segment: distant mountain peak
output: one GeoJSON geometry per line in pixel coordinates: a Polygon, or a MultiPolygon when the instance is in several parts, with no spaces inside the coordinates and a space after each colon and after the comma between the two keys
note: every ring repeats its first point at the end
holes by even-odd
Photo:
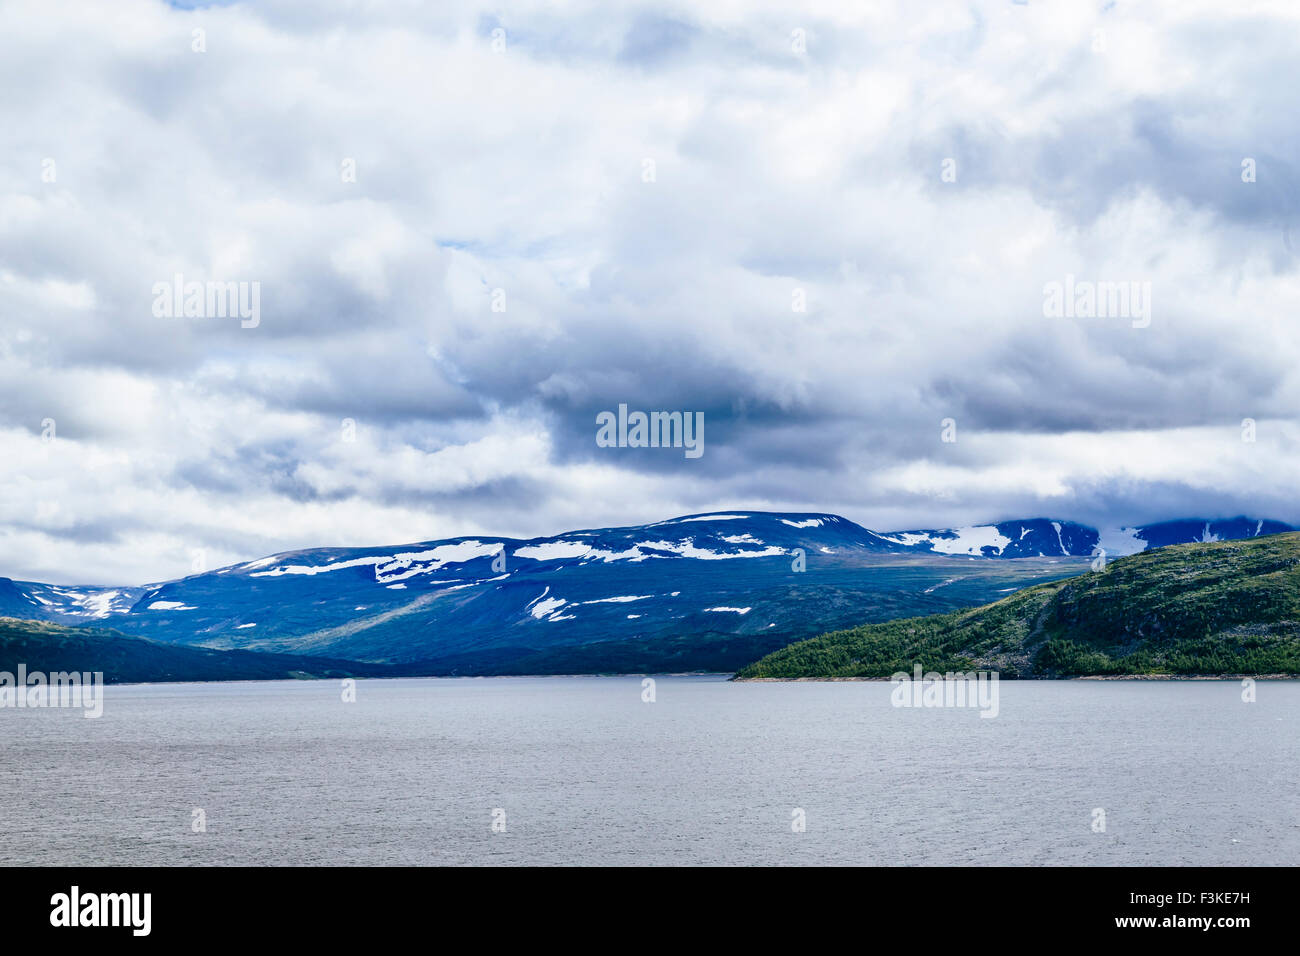
{"type": "Polygon", "coordinates": [[[876,532],[835,514],[736,509],[675,517],[647,525],[579,530],[528,539],[476,535],[381,548],[324,548],[289,551],[164,583],[112,588],[68,587],[0,578],[0,615],[59,624],[108,625],[127,634],[168,643],[378,662],[435,662],[447,671],[526,673],[662,667],[681,670],[735,667],[786,642],[839,626],[952,609],[994,599],[1027,584],[1079,572],[1094,553],[1115,557],[1172,544],[1256,537],[1292,529],[1279,522],[1249,518],[1191,518],[1130,528],[1097,529],[1069,520],[1041,517],[942,529],[876,532]]]}

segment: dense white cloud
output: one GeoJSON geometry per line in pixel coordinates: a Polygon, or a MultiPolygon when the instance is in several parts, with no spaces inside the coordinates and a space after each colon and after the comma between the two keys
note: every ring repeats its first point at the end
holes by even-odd
{"type": "Polygon", "coordinates": [[[504,6],[261,2],[186,10],[146,1],[14,3],[0,37],[0,182],[0,574],[58,581],[132,583],[187,574],[197,551],[209,566],[302,546],[404,542],[458,534],[539,534],[717,508],[827,509],[884,530],[1046,515],[1100,523],[1248,513],[1300,522],[1292,478],[1300,464],[1299,251],[1300,143],[1289,91],[1300,85],[1300,11],[1287,3],[1038,4],[520,3],[504,6]],[[618,406],[705,412],[705,454],[595,446],[595,415],[618,406]],[[153,287],[173,278],[260,283],[261,320],[156,317],[153,287]],[[1151,283],[1150,326],[1122,318],[1044,318],[1043,286],[1066,280],[1151,283]],[[959,441],[940,442],[940,420],[952,417],[959,441]],[[1242,418],[1257,420],[1255,443],[1241,441],[1242,418]]]}

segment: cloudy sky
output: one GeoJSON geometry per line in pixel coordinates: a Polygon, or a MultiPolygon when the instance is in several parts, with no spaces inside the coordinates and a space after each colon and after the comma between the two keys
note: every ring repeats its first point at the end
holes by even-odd
{"type": "Polygon", "coordinates": [[[65,583],[142,583],[301,546],[395,544],[463,534],[545,534],[716,509],[828,510],[883,531],[1047,515],[1107,525],[1243,513],[1300,523],[1300,144],[1293,92],[1300,87],[1300,9],[1293,3],[1043,3],[596,3],[253,2],[185,10],[153,0],[2,2],[0,74],[0,575],[65,583]],[[704,451],[597,447],[595,415],[618,407],[705,413],[704,451]],[[1150,283],[1150,323],[1124,316],[1044,316],[1044,287],[1074,281],[1150,283]],[[184,280],[258,283],[260,319],[157,315],[155,285],[184,280]]]}

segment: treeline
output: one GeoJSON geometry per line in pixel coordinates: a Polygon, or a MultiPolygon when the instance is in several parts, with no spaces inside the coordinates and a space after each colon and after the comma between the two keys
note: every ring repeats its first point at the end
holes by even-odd
{"type": "Polygon", "coordinates": [[[885,678],[919,664],[927,671],[989,669],[1010,677],[1069,677],[1097,675],[1300,674],[1300,533],[1225,542],[1174,546],[1119,559],[1103,570],[1028,588],[1001,601],[975,609],[862,626],[830,633],[783,648],[740,670],[736,678],[885,678]]]}

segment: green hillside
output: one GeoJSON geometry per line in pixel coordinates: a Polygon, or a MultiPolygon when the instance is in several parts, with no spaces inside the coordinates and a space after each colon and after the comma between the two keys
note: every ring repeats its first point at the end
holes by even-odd
{"type": "Polygon", "coordinates": [[[25,664],[29,672],[102,671],[106,683],[170,681],[209,681],[335,677],[387,676],[389,669],[383,666],[282,654],[171,646],[102,629],[80,628],[0,617],[0,670],[15,674],[19,663],[25,664]]]}
{"type": "Polygon", "coordinates": [[[1105,570],[1027,588],[1003,600],[973,609],[866,625],[822,635],[776,651],[739,671],[737,679],[886,677],[919,663],[927,671],[989,669],[1008,677],[1069,677],[1093,675],[1300,674],[1300,532],[1251,539],[1167,547],[1115,560],[1105,570]]]}

